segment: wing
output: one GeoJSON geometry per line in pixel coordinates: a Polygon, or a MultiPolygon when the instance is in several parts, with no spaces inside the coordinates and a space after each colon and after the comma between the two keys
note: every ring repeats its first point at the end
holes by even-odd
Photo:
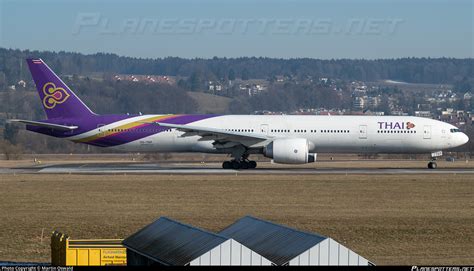
{"type": "Polygon", "coordinates": [[[26,120],[14,119],[10,119],[12,120],[8,120],[8,122],[13,123],[15,122],[22,123],[29,125],[42,127],[49,128],[62,131],[68,131],[73,130],[78,128],[78,126],[70,126],[55,124],[43,122],[26,120]]]}
{"type": "Polygon", "coordinates": [[[196,136],[200,136],[200,141],[214,141],[213,145],[217,148],[226,148],[235,146],[240,144],[245,146],[254,148],[258,147],[262,147],[269,143],[272,139],[272,137],[265,135],[255,133],[245,132],[239,132],[229,131],[224,129],[186,125],[173,124],[157,122],[152,122],[155,124],[164,127],[176,129],[185,133],[181,135],[181,137],[196,136]]]}

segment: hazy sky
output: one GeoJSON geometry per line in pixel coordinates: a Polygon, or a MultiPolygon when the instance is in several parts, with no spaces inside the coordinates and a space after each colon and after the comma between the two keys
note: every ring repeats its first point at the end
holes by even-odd
{"type": "Polygon", "coordinates": [[[85,53],[108,52],[121,55],[152,58],[170,56],[187,57],[214,57],[264,56],[283,58],[299,57],[322,58],[368,58],[417,57],[474,57],[474,9],[472,0],[343,0],[312,1],[294,0],[241,0],[237,1],[215,0],[194,1],[190,0],[156,1],[68,1],[0,0],[0,47],[38,50],[71,51],[85,53]]]}

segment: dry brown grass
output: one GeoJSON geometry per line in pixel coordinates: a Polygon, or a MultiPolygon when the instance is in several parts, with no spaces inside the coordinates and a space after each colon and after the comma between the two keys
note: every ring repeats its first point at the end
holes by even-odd
{"type": "Polygon", "coordinates": [[[0,175],[0,260],[29,261],[49,261],[49,232],[58,229],[76,238],[124,238],[162,215],[211,230],[217,231],[244,215],[252,215],[301,229],[316,232],[330,236],[377,264],[474,264],[474,179],[472,175],[452,175],[441,174],[427,176],[419,175],[385,176],[371,175],[263,176],[227,176],[104,175],[0,175]],[[40,237],[43,228],[47,235],[41,243],[40,237]]]}

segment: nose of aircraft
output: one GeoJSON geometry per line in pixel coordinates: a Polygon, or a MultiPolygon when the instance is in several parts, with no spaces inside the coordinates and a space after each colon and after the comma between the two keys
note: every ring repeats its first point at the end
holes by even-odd
{"type": "Polygon", "coordinates": [[[469,141],[469,137],[464,133],[459,133],[461,134],[460,137],[461,138],[460,141],[460,145],[462,145],[468,142],[469,141]]]}

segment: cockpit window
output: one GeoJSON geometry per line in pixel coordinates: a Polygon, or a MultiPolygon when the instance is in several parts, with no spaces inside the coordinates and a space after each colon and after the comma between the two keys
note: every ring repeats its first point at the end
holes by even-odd
{"type": "Polygon", "coordinates": [[[451,131],[449,132],[454,133],[461,132],[460,129],[454,128],[449,130],[451,131]]]}

